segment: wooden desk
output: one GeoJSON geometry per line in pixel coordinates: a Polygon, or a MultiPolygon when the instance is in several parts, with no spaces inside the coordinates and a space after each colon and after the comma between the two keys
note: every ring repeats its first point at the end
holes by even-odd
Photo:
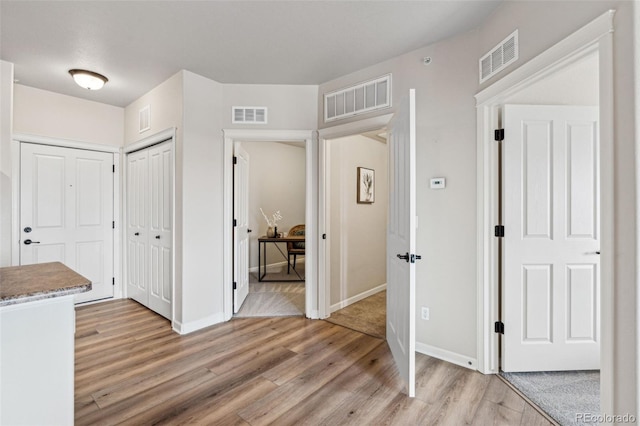
{"type": "MultiPolygon", "coordinates": [[[[276,243],[301,242],[305,242],[305,236],[273,237],[262,236],[258,238],[259,246],[259,262],[258,277],[260,282],[270,282],[283,281],[281,280],[273,280],[265,279],[267,266],[266,255],[266,243],[273,243],[274,245],[286,260],[289,265],[289,258],[276,243]]],[[[305,279],[296,270],[292,268],[298,278],[285,281],[304,281],[305,279]]]]}

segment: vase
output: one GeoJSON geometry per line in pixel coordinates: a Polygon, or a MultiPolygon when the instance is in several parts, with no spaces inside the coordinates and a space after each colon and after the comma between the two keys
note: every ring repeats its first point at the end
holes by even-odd
{"type": "Polygon", "coordinates": [[[275,237],[275,231],[273,227],[269,226],[268,226],[266,235],[267,235],[268,238],[272,238],[275,237]]]}

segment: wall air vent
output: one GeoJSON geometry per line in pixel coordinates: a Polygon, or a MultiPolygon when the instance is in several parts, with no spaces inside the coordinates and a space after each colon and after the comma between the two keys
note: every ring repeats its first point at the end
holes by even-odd
{"type": "Polygon", "coordinates": [[[233,106],[232,109],[232,123],[237,124],[267,124],[267,107],[243,107],[233,106]]]}
{"type": "Polygon", "coordinates": [[[324,94],[324,121],[328,122],[357,115],[391,106],[391,73],[382,77],[364,82],[359,84],[328,93],[324,94]]]}
{"type": "Polygon", "coordinates": [[[519,56],[518,39],[518,30],[516,30],[479,60],[479,67],[480,83],[484,82],[517,60],[519,56]]]}
{"type": "Polygon", "coordinates": [[[139,110],[139,133],[143,133],[151,128],[150,123],[150,105],[146,105],[146,106],[139,110]]]}

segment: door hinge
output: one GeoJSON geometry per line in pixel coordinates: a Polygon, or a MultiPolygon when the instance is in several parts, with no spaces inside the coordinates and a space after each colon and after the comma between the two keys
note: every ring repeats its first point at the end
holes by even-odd
{"type": "Polygon", "coordinates": [[[115,277],[112,277],[112,285],[115,286],[115,277]]]}
{"type": "Polygon", "coordinates": [[[237,164],[237,158],[235,155],[233,158],[233,163],[234,165],[237,164]]]}
{"type": "Polygon", "coordinates": [[[495,333],[504,334],[504,323],[500,321],[496,321],[494,324],[494,331],[495,333]]]}
{"type": "Polygon", "coordinates": [[[415,263],[416,260],[420,260],[421,259],[421,255],[410,254],[410,263],[415,263]]]}
{"type": "Polygon", "coordinates": [[[233,290],[236,290],[237,288],[237,282],[233,282],[233,290]]]}
{"type": "Polygon", "coordinates": [[[504,129],[496,129],[494,132],[494,140],[497,141],[503,141],[505,136],[505,134],[504,129]]]}
{"type": "Polygon", "coordinates": [[[325,233],[326,234],[322,234],[322,239],[325,240],[327,239],[327,234],[325,233]]]}
{"type": "Polygon", "coordinates": [[[112,170],[114,174],[115,172],[115,163],[112,167],[112,170]]]}
{"type": "Polygon", "coordinates": [[[115,221],[112,221],[112,229],[115,229],[115,221]]]}
{"type": "Polygon", "coordinates": [[[494,229],[494,233],[495,237],[504,237],[505,235],[505,229],[503,225],[496,225],[494,229]]]}
{"type": "Polygon", "coordinates": [[[237,225],[237,220],[235,219],[233,219],[233,226],[236,227],[237,225]]]}

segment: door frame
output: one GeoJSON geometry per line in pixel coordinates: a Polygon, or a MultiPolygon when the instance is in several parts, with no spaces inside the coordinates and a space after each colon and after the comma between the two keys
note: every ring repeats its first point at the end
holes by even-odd
{"type": "MultiPolygon", "coordinates": [[[[383,115],[325,128],[319,130],[319,195],[318,199],[319,221],[319,235],[331,235],[328,217],[330,216],[330,162],[327,141],[360,134],[381,129],[387,127],[394,114],[390,113],[383,115]]],[[[331,312],[330,293],[331,261],[330,244],[326,244],[327,239],[321,239],[318,260],[319,289],[320,297],[319,312],[320,318],[328,318],[331,312]]]]}
{"type": "MultiPolygon", "coordinates": [[[[172,155],[172,176],[171,183],[172,201],[171,210],[172,214],[171,247],[171,265],[172,269],[171,278],[171,316],[170,320],[174,331],[178,329],[175,322],[176,302],[176,208],[176,127],[171,127],[133,143],[122,147],[122,155],[125,157],[130,153],[155,145],[165,142],[169,142],[171,147],[172,155]]],[[[123,159],[124,168],[121,171],[123,183],[122,212],[122,221],[121,234],[127,233],[127,194],[126,190],[127,186],[127,160],[123,159]]],[[[127,297],[125,279],[127,272],[127,249],[126,244],[123,244],[122,252],[123,272],[121,281],[123,298],[127,297]]],[[[126,241],[126,236],[122,235],[123,241],[126,241]]]]}
{"type": "Polygon", "coordinates": [[[493,236],[493,227],[498,224],[498,203],[500,195],[498,188],[498,146],[493,140],[493,132],[500,124],[500,108],[508,97],[569,66],[586,56],[595,53],[599,58],[599,94],[600,110],[599,115],[601,211],[601,281],[613,284],[609,286],[601,286],[601,323],[600,327],[601,345],[601,413],[613,412],[614,357],[613,336],[614,312],[613,308],[614,296],[614,223],[613,114],[613,18],[616,11],[610,10],[485,89],[476,94],[477,122],[477,322],[477,348],[478,370],[486,374],[499,372],[499,339],[492,326],[498,319],[499,296],[498,239],[493,236]]]}
{"type": "MultiPolygon", "coordinates": [[[[115,146],[78,141],[42,136],[19,133],[13,133],[12,138],[12,229],[11,235],[12,239],[11,259],[12,265],[19,265],[20,249],[20,193],[21,183],[20,148],[22,143],[29,143],[42,145],[102,152],[113,154],[114,163],[116,170],[120,171],[121,157],[121,150],[120,146],[115,146]]],[[[113,209],[112,213],[115,223],[113,231],[113,275],[116,281],[114,288],[113,299],[121,298],[123,294],[121,258],[121,224],[122,218],[120,214],[120,198],[121,190],[120,186],[121,180],[120,173],[114,173],[113,190],[113,209]]],[[[92,304],[100,301],[90,301],[82,304],[92,304]]]]}
{"type": "Polygon", "coordinates": [[[245,129],[223,129],[223,189],[223,222],[224,226],[223,235],[223,312],[225,322],[233,317],[233,292],[232,287],[233,275],[233,155],[235,142],[271,142],[304,141],[306,162],[305,175],[305,205],[306,241],[307,253],[305,257],[305,314],[307,318],[318,319],[318,277],[317,273],[318,255],[318,160],[316,132],[309,130],[267,130],[245,129]]]}

